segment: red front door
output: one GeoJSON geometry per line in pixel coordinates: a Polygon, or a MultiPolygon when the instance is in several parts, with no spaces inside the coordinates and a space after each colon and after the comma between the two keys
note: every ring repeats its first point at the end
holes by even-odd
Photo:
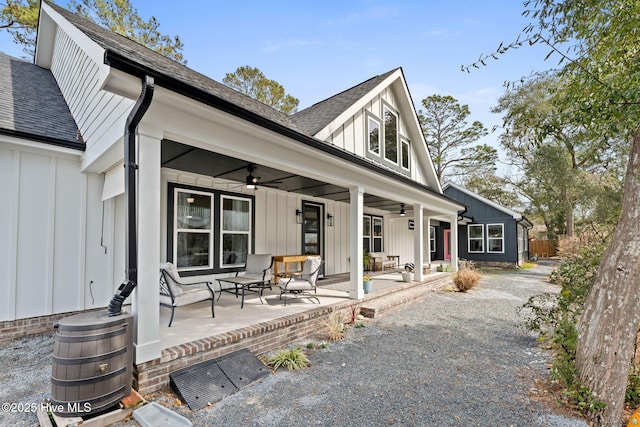
{"type": "Polygon", "coordinates": [[[445,229],[444,232],[444,259],[446,260],[450,260],[451,258],[450,243],[450,236],[451,230],[449,229],[445,229]]]}

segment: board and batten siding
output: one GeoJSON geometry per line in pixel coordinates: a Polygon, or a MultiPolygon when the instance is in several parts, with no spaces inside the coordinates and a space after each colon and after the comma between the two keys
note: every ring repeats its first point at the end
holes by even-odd
{"type": "Polygon", "coordinates": [[[216,180],[210,177],[174,170],[162,169],[162,212],[161,216],[162,230],[161,244],[164,259],[167,246],[167,194],[169,182],[190,185],[207,189],[214,189],[255,196],[255,228],[254,239],[255,253],[269,253],[276,255],[301,254],[302,236],[302,225],[296,223],[295,211],[302,208],[303,201],[319,203],[324,205],[325,224],[324,228],[325,244],[325,275],[330,275],[349,272],[349,246],[350,208],[348,204],[325,199],[314,198],[298,194],[263,188],[254,192],[246,190],[243,185],[216,180]],[[326,222],[326,214],[334,215],[334,226],[330,228],[326,222]]]}
{"type": "Polygon", "coordinates": [[[93,150],[104,151],[123,136],[125,122],[127,116],[134,105],[134,101],[101,89],[99,74],[101,64],[98,64],[86,54],[70,36],[58,27],[56,34],[54,52],[51,65],[51,71],[79,128],[88,153],[93,150]]]}
{"type": "Polygon", "coordinates": [[[17,146],[0,142],[0,197],[4,201],[0,206],[0,269],[0,320],[12,320],[93,308],[85,299],[85,256],[88,234],[99,236],[100,210],[89,209],[87,196],[88,192],[99,193],[101,184],[99,176],[92,175],[93,183],[88,179],[89,175],[80,172],[80,155],[53,152],[32,147],[17,146]],[[93,217],[94,229],[88,233],[85,225],[89,216],[93,217]]]}
{"type": "MultiPolygon", "coordinates": [[[[342,125],[338,126],[328,139],[328,142],[356,155],[360,157],[367,157],[366,153],[368,140],[366,133],[366,124],[367,116],[365,111],[370,113],[383,122],[382,111],[383,104],[389,105],[397,111],[398,109],[393,90],[389,87],[371,101],[362,109],[345,121],[342,125]]],[[[426,179],[424,173],[419,166],[413,146],[417,141],[410,141],[411,145],[410,156],[410,170],[409,177],[415,181],[426,184],[426,179]]],[[[398,130],[400,135],[407,137],[408,133],[404,116],[400,112],[398,130]]]]}

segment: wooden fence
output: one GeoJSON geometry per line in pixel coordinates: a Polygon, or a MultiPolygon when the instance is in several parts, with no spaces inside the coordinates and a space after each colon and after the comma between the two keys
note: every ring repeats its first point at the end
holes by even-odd
{"type": "Polygon", "coordinates": [[[558,242],[555,240],[533,240],[529,242],[529,257],[536,256],[541,258],[552,257],[557,255],[557,250],[558,242]]]}

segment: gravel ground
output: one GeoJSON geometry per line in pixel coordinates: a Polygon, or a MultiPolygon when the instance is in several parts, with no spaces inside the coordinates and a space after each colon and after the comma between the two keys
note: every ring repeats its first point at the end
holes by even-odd
{"type": "MultiPolygon", "coordinates": [[[[312,366],[304,370],[290,372],[282,370],[210,407],[194,412],[184,405],[178,405],[172,392],[159,393],[149,398],[187,417],[196,425],[259,426],[331,425],[352,426],[451,426],[472,425],[495,426],[555,426],[580,427],[588,425],[581,420],[568,418],[527,397],[535,379],[546,376],[548,355],[537,347],[535,337],[517,328],[520,321],[516,310],[532,295],[558,289],[545,281],[552,267],[543,263],[535,268],[513,272],[493,272],[484,274],[481,285],[467,293],[444,291],[435,292],[427,298],[379,319],[365,321],[365,328],[351,328],[347,339],[310,354],[312,366]]],[[[10,342],[0,348],[0,359],[4,364],[0,379],[0,402],[41,402],[49,393],[51,338],[45,335],[10,342]]],[[[35,414],[0,413],[0,425],[37,425],[35,414]]],[[[116,426],[135,426],[137,422],[130,420],[116,426]]]]}

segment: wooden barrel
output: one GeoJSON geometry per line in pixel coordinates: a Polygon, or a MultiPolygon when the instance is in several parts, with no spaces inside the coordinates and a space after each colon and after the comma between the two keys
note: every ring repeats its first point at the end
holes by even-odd
{"type": "Polygon", "coordinates": [[[118,404],[121,399],[129,395],[131,391],[133,360],[133,342],[132,338],[133,320],[132,315],[124,312],[119,316],[111,317],[105,311],[76,314],[60,320],[56,326],[52,364],[52,410],[58,415],[70,417],[90,415],[104,411],[118,404]]]}

